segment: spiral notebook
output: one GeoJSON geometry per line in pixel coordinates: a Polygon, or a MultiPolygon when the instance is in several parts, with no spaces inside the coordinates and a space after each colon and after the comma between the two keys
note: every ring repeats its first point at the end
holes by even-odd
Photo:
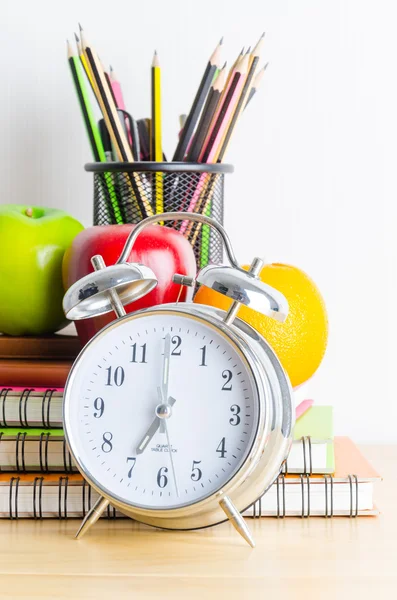
{"type": "MultiPolygon", "coordinates": [[[[325,517],[342,516],[355,517],[379,514],[373,502],[373,485],[380,477],[365,459],[349,438],[335,438],[336,461],[338,466],[336,473],[332,476],[328,475],[321,476],[317,475],[307,476],[281,475],[266,494],[243,514],[250,517],[280,517],[295,516],[300,517],[321,516],[325,517]]],[[[79,474],[55,475],[22,474],[17,476],[11,476],[4,473],[0,475],[0,518],[82,518],[98,499],[98,495],[83,479],[79,474]]],[[[123,517],[120,513],[110,507],[105,517],[123,517]]]]}
{"type": "MultiPolygon", "coordinates": [[[[66,454],[59,444],[63,442],[63,432],[54,432],[54,428],[62,428],[62,413],[63,389],[27,388],[12,388],[2,387],[0,393],[0,434],[4,436],[0,440],[15,441],[16,447],[8,443],[6,463],[2,457],[3,446],[0,442],[0,469],[12,471],[39,470],[39,455],[46,455],[42,462],[49,466],[44,471],[62,471],[61,454],[66,454]],[[35,448],[30,444],[30,438],[34,435],[39,438],[35,448]],[[49,430],[49,432],[37,431],[33,432],[26,429],[31,427],[49,430]],[[51,436],[43,447],[40,442],[45,435],[48,439],[48,432],[51,436]],[[32,456],[24,458],[25,448],[32,456]],[[26,465],[26,469],[21,467],[22,463],[26,465]],[[15,459],[20,453],[20,460],[15,459]],[[20,427],[24,429],[14,429],[20,427]]],[[[328,406],[315,406],[305,413],[297,422],[294,432],[294,439],[289,458],[283,472],[309,474],[316,473],[332,473],[334,469],[333,424],[333,409],[328,406]]],[[[65,467],[66,472],[71,471],[65,467]]]]}
{"type": "Polygon", "coordinates": [[[294,516],[299,517],[322,516],[326,517],[343,516],[355,517],[360,516],[377,516],[378,511],[374,504],[374,484],[381,479],[379,475],[368,462],[354,443],[348,437],[335,437],[334,441],[336,470],[333,475],[280,475],[268,491],[245,512],[245,516],[260,517],[272,516],[281,517],[294,516]]]}

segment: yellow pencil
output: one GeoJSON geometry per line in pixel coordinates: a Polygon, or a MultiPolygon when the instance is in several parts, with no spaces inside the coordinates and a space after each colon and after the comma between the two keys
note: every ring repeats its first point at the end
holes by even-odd
{"type": "MultiPolygon", "coordinates": [[[[112,96],[100,62],[96,53],[92,46],[86,42],[82,29],[80,29],[82,50],[90,70],[94,83],[94,91],[101,109],[108,131],[113,143],[119,162],[134,162],[132,152],[118,116],[117,109],[112,96]]],[[[130,173],[127,181],[130,183],[133,190],[133,196],[138,204],[138,207],[143,217],[153,215],[152,209],[147,199],[144,191],[140,186],[139,176],[135,173],[130,173]]]]}
{"type": "MultiPolygon", "coordinates": [[[[161,69],[156,51],[153,58],[151,74],[152,92],[152,108],[151,131],[151,160],[157,162],[162,162],[163,158],[162,141],[161,105],[161,69]]],[[[162,173],[156,173],[155,178],[155,209],[157,214],[164,212],[163,191],[163,177],[162,173]]]]}

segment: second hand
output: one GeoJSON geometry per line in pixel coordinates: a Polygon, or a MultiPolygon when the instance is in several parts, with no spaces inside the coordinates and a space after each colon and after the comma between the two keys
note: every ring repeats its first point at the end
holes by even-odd
{"type": "MultiPolygon", "coordinates": [[[[171,468],[173,476],[174,483],[177,496],[179,499],[179,493],[176,476],[175,468],[172,453],[172,447],[170,443],[169,433],[168,429],[167,420],[168,416],[164,418],[161,418],[160,422],[163,424],[163,430],[166,434],[167,443],[168,447],[168,450],[170,454],[171,468]]],[[[162,400],[163,402],[162,391],[158,386],[158,396],[161,404],[162,400]]]]}

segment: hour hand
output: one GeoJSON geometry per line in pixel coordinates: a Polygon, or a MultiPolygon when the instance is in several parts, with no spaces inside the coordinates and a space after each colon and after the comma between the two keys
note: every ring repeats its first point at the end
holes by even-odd
{"type": "MultiPolygon", "coordinates": [[[[145,449],[159,428],[161,420],[157,415],[149,427],[149,428],[137,446],[136,454],[142,454],[145,449]]],[[[173,397],[168,397],[168,405],[173,406],[176,401],[173,397]]]]}

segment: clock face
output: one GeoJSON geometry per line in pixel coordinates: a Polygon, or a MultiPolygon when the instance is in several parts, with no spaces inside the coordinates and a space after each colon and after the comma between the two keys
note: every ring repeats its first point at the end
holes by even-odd
{"type": "Polygon", "coordinates": [[[80,356],[68,383],[65,402],[65,425],[71,449],[81,469],[103,492],[128,505],[151,509],[168,509],[195,503],[213,494],[233,477],[245,461],[254,442],[259,420],[259,403],[253,374],[246,360],[235,344],[219,330],[203,319],[172,311],[164,311],[121,320],[98,336],[80,356]]]}

